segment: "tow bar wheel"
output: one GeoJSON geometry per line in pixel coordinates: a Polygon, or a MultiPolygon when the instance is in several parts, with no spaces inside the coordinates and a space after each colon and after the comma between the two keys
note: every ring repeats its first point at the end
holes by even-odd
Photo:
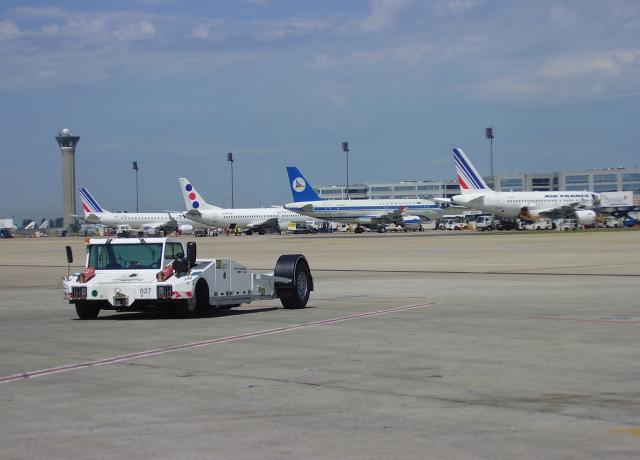
{"type": "Polygon", "coordinates": [[[283,284],[277,283],[277,289],[278,295],[284,308],[289,309],[298,309],[306,307],[310,294],[313,289],[313,281],[308,263],[305,257],[301,254],[281,255],[276,264],[274,275],[291,279],[292,283],[283,284]]]}

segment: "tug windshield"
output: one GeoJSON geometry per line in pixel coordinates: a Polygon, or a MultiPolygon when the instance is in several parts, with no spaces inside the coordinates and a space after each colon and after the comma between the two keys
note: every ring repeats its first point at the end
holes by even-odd
{"type": "Polygon", "coordinates": [[[161,264],[162,243],[145,244],[141,243],[139,244],[97,244],[89,245],[87,250],[89,254],[88,266],[94,267],[97,270],[145,269],[153,269],[160,268],[161,264]]]}

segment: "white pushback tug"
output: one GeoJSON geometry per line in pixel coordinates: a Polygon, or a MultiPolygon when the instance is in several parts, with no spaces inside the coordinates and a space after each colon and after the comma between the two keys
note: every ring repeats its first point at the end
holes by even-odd
{"type": "MultiPolygon", "coordinates": [[[[171,238],[135,238],[103,239],[90,239],[87,246],[85,268],[81,273],[68,274],[63,280],[65,298],[74,305],[79,319],[95,319],[101,310],[138,311],[172,304],[181,315],[192,316],[202,313],[209,307],[227,309],[258,300],[280,299],[284,308],[304,308],[314,287],[308,262],[303,254],[288,254],[279,257],[273,273],[261,274],[252,273],[244,266],[228,258],[196,259],[196,242],[188,242],[185,247],[181,241],[171,238]]],[[[73,255],[70,246],[66,246],[68,264],[73,263],[73,255]]]]}

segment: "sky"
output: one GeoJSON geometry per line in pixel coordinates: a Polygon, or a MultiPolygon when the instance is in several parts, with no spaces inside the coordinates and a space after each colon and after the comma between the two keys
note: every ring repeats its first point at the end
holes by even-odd
{"type": "Polygon", "coordinates": [[[640,75],[640,2],[633,0],[510,0],[320,0],[118,0],[86,1],[4,0],[0,5],[0,128],[2,137],[0,177],[0,217],[59,217],[62,213],[61,155],[54,137],[62,127],[81,137],[76,153],[76,184],[88,188],[104,208],[135,210],[135,178],[131,161],[139,161],[140,210],[155,211],[183,209],[177,178],[187,176],[211,204],[230,206],[230,170],[225,153],[234,152],[235,207],[271,206],[291,201],[285,166],[297,165],[313,185],[346,183],[346,160],[340,142],[349,141],[349,183],[455,178],[451,148],[462,147],[485,176],[489,174],[490,156],[484,128],[494,127],[494,172],[537,172],[639,165],[640,75]]]}

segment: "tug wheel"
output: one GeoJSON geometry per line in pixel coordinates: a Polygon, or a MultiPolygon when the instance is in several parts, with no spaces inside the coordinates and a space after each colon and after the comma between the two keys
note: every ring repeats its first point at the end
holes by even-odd
{"type": "Polygon", "coordinates": [[[274,271],[274,275],[288,278],[292,280],[290,283],[277,283],[276,286],[278,296],[284,308],[289,309],[298,309],[306,307],[310,294],[313,289],[313,280],[307,260],[303,255],[300,254],[282,255],[278,260],[274,271]]]}
{"type": "Polygon", "coordinates": [[[190,317],[201,315],[209,305],[209,289],[205,280],[201,279],[197,283],[191,299],[183,301],[176,305],[176,310],[179,316],[190,317]]]}
{"type": "Polygon", "coordinates": [[[96,319],[98,315],[100,310],[99,306],[89,302],[76,302],[75,306],[78,318],[84,320],[89,320],[96,319]]]}

